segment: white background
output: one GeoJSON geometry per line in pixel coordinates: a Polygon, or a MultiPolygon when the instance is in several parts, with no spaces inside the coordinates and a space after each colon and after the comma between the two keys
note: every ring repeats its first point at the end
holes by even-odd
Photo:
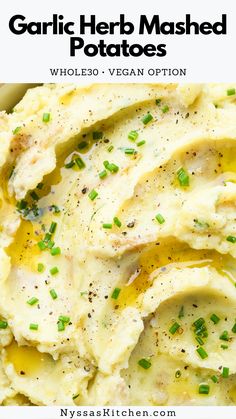
{"type": "Polygon", "coordinates": [[[45,0],[41,1],[25,0],[7,0],[1,2],[0,25],[1,56],[0,71],[0,82],[54,82],[59,81],[88,82],[136,82],[179,81],[198,82],[207,81],[230,82],[235,81],[236,2],[232,0],[132,0],[86,0],[82,1],[74,0],[45,0]],[[228,31],[227,35],[168,35],[164,36],[132,34],[128,36],[112,35],[88,35],[88,40],[95,44],[100,38],[104,38],[107,42],[118,43],[127,36],[129,43],[140,42],[144,44],[149,43],[156,45],[160,43],[167,43],[167,53],[166,57],[145,57],[131,58],[117,57],[113,58],[96,56],[92,58],[87,57],[81,52],[74,57],[69,57],[69,36],[41,35],[13,35],[8,28],[8,23],[11,16],[18,13],[26,16],[28,22],[37,20],[50,21],[53,13],[63,14],[66,21],[76,21],[80,14],[96,14],[98,20],[117,21],[120,13],[125,13],[127,19],[137,24],[140,14],[145,14],[150,17],[154,14],[159,14],[162,20],[183,20],[186,13],[191,13],[193,20],[214,22],[220,20],[222,13],[226,13],[228,17],[227,22],[228,31]],[[107,68],[125,68],[187,68],[187,74],[186,78],[162,77],[112,77],[108,75],[107,68]],[[105,71],[98,78],[64,77],[54,77],[50,76],[49,68],[65,68],[98,68],[105,71]]]}
{"type": "Polygon", "coordinates": [[[128,407],[110,407],[110,416],[96,416],[96,412],[99,411],[103,412],[103,407],[71,407],[65,406],[67,407],[0,407],[0,419],[75,419],[78,417],[87,419],[92,418],[98,419],[103,417],[110,418],[120,418],[149,419],[153,416],[153,419],[167,418],[182,419],[223,419],[221,418],[230,419],[235,419],[235,407],[216,407],[218,406],[210,407],[206,406],[200,407],[190,407],[186,406],[182,407],[159,407],[161,406],[153,407],[131,407],[132,412],[139,411],[148,411],[149,416],[136,415],[128,416],[128,407]],[[77,416],[77,412],[83,412],[84,411],[88,413],[87,416],[77,416]],[[88,414],[93,410],[94,416],[88,414]],[[114,410],[115,415],[112,415],[112,410],[114,410]],[[174,417],[172,411],[176,412],[174,417]],[[115,414],[117,410],[119,414],[115,414]],[[122,415],[122,412],[127,414],[122,415]]]}

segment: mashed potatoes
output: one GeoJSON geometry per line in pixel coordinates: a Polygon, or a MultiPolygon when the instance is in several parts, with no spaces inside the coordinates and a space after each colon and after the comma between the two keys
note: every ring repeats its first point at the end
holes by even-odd
{"type": "Polygon", "coordinates": [[[236,403],[236,338],[236,104],[235,85],[103,84],[84,87],[58,84],[42,86],[29,90],[11,114],[1,113],[0,120],[0,278],[1,284],[0,307],[0,400],[3,405],[232,405],[236,403]]]}

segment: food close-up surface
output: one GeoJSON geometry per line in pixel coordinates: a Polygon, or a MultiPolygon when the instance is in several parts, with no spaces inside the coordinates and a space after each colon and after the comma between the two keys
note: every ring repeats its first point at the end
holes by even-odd
{"type": "Polygon", "coordinates": [[[95,84],[84,86],[73,84],[46,84],[28,89],[22,99],[8,112],[0,111],[0,403],[5,406],[14,405],[114,405],[236,405],[236,105],[236,84],[163,84],[95,84]]]}

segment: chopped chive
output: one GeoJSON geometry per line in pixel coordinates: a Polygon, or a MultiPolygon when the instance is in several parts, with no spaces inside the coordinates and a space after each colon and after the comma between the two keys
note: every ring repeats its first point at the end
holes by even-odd
{"type": "Polygon", "coordinates": [[[38,298],[34,297],[30,298],[27,302],[27,304],[32,305],[30,306],[34,305],[39,301],[38,298]]]}
{"type": "Polygon", "coordinates": [[[138,148],[139,147],[145,144],[146,142],[147,141],[143,140],[137,143],[138,148]]]}
{"type": "Polygon", "coordinates": [[[202,318],[200,318],[196,320],[193,324],[198,330],[205,322],[206,321],[202,318]]]}
{"type": "Polygon", "coordinates": [[[181,306],[178,316],[179,320],[180,319],[184,317],[184,306],[181,306]]]}
{"type": "Polygon", "coordinates": [[[39,197],[35,191],[33,191],[30,193],[30,197],[31,196],[33,200],[38,201],[39,199],[39,197]]]}
{"type": "Polygon", "coordinates": [[[117,173],[119,170],[119,166],[117,166],[117,165],[113,163],[109,163],[109,165],[107,165],[107,170],[108,170],[112,173],[117,173]]]}
{"type": "Polygon", "coordinates": [[[203,394],[208,395],[210,390],[210,386],[207,384],[200,384],[199,387],[199,394],[203,394]]]}
{"type": "Polygon", "coordinates": [[[76,157],[78,158],[74,158],[76,159],[74,160],[78,167],[81,169],[85,167],[85,164],[81,157],[76,157]]]}
{"type": "Polygon", "coordinates": [[[220,320],[220,319],[216,314],[212,314],[210,318],[210,319],[214,324],[218,324],[220,320]]]}
{"type": "Polygon", "coordinates": [[[201,345],[204,345],[204,341],[200,338],[202,337],[196,336],[195,338],[197,342],[201,345]]]}
{"type": "Polygon", "coordinates": [[[8,325],[8,322],[3,320],[0,320],[0,329],[6,329],[8,325]]]}
{"type": "Polygon", "coordinates": [[[103,138],[103,132],[96,131],[92,133],[92,136],[93,140],[98,140],[103,138]]]}
{"type": "Polygon", "coordinates": [[[211,376],[211,380],[215,383],[219,382],[218,381],[218,377],[216,375],[212,375],[214,376],[211,376]]]}
{"type": "Polygon", "coordinates": [[[50,121],[50,113],[43,113],[42,121],[46,123],[50,121]]]}
{"type": "Polygon", "coordinates": [[[236,243],[236,237],[234,236],[228,235],[230,236],[227,236],[226,240],[232,243],[236,243]]]}
{"type": "Polygon", "coordinates": [[[54,241],[50,240],[47,242],[47,247],[48,249],[52,249],[55,243],[54,241]]]}
{"type": "Polygon", "coordinates": [[[168,105],[164,105],[161,109],[163,113],[165,113],[169,111],[169,106],[168,105]]]}
{"type": "Polygon", "coordinates": [[[229,335],[227,330],[223,331],[224,332],[220,335],[219,339],[226,341],[229,341],[229,335]]]}
{"type": "Polygon", "coordinates": [[[174,335],[180,327],[180,325],[176,322],[170,327],[169,332],[173,335],[174,335]]]}
{"type": "Polygon", "coordinates": [[[43,272],[45,268],[44,264],[40,263],[38,263],[37,269],[39,273],[42,273],[43,272]]]}
{"type": "Polygon", "coordinates": [[[139,134],[138,133],[137,131],[133,130],[134,131],[130,131],[128,135],[128,139],[130,139],[132,141],[136,141],[136,138],[137,140],[139,134]]]}
{"type": "Polygon", "coordinates": [[[75,164],[74,160],[71,160],[71,161],[65,164],[65,168],[68,168],[66,169],[71,168],[75,165],[75,164]]]}
{"type": "Polygon", "coordinates": [[[47,243],[47,242],[51,240],[52,236],[50,233],[46,233],[43,241],[47,243]]]}
{"type": "Polygon", "coordinates": [[[49,291],[52,298],[53,299],[57,299],[58,296],[55,290],[56,289],[52,289],[49,291]]]}
{"type": "Polygon", "coordinates": [[[143,358],[138,361],[138,365],[145,369],[149,369],[151,366],[151,362],[148,360],[144,358],[143,358]]]}
{"type": "Polygon", "coordinates": [[[155,103],[157,104],[155,105],[160,105],[161,101],[161,99],[159,97],[158,99],[156,99],[155,103]]]}
{"type": "Polygon", "coordinates": [[[44,185],[42,182],[38,183],[37,188],[37,189],[41,190],[43,187],[44,185]]]}
{"type": "Polygon", "coordinates": [[[62,315],[60,315],[58,320],[63,322],[64,323],[69,323],[70,321],[70,317],[62,315]]]}
{"type": "Polygon", "coordinates": [[[208,357],[208,355],[204,348],[203,347],[199,347],[196,351],[197,351],[201,358],[204,359],[208,357]]]}
{"type": "Polygon", "coordinates": [[[106,223],[105,223],[102,225],[104,229],[112,229],[112,224],[106,223]]]}
{"type": "Polygon", "coordinates": [[[107,149],[108,152],[111,152],[114,148],[113,144],[112,146],[111,144],[107,149]]]}
{"type": "Polygon", "coordinates": [[[19,131],[23,128],[21,126],[17,126],[12,132],[13,132],[13,135],[15,135],[19,133],[19,131]]]}
{"type": "Polygon", "coordinates": [[[132,148],[125,148],[124,150],[125,154],[130,155],[134,155],[136,152],[136,150],[132,148]]]}
{"type": "Polygon", "coordinates": [[[57,223],[56,222],[52,222],[50,226],[49,231],[51,234],[55,233],[57,225],[57,223]]]}
{"type": "Polygon", "coordinates": [[[232,88],[227,90],[227,95],[230,96],[235,95],[235,88],[232,88]]]}
{"type": "Polygon", "coordinates": [[[38,330],[38,324],[34,323],[30,323],[29,328],[31,330],[38,330]]]}
{"type": "Polygon", "coordinates": [[[19,201],[18,201],[16,205],[19,210],[21,210],[26,209],[28,204],[27,201],[23,200],[19,201]]]}
{"type": "Polygon", "coordinates": [[[107,160],[106,159],[103,163],[104,167],[107,169],[109,165],[109,161],[107,160]]]}
{"type": "Polygon", "coordinates": [[[92,189],[88,195],[91,201],[92,200],[93,201],[98,195],[98,194],[93,188],[93,191],[92,189]]]}
{"type": "Polygon", "coordinates": [[[198,336],[200,336],[204,338],[208,337],[208,333],[205,326],[204,325],[198,329],[195,329],[195,334],[198,336]]]}
{"type": "Polygon", "coordinates": [[[89,144],[85,141],[83,141],[78,144],[78,149],[82,150],[83,149],[87,147],[88,145],[89,144]]]}
{"type": "Polygon", "coordinates": [[[146,115],[141,118],[143,119],[141,119],[144,125],[148,124],[149,122],[153,120],[153,118],[152,114],[148,113],[146,115]]]}
{"type": "Polygon", "coordinates": [[[53,275],[57,274],[59,271],[58,267],[54,266],[54,267],[50,269],[50,274],[53,275]]]}
{"type": "Polygon", "coordinates": [[[177,172],[177,176],[179,181],[180,186],[189,186],[189,176],[185,170],[184,168],[180,168],[177,172]]]}
{"type": "Polygon", "coordinates": [[[117,227],[121,227],[122,224],[118,217],[114,217],[113,220],[114,223],[117,227]]]}
{"type": "Polygon", "coordinates": [[[165,221],[164,217],[163,217],[160,213],[155,216],[156,220],[160,223],[158,224],[163,224],[165,221]]]}
{"type": "Polygon", "coordinates": [[[236,323],[235,323],[231,330],[232,330],[233,333],[236,333],[236,323]]]}
{"type": "Polygon", "coordinates": [[[41,241],[37,243],[38,246],[40,250],[45,250],[46,249],[46,245],[44,241],[41,241]]]}
{"type": "Polygon", "coordinates": [[[222,377],[224,378],[228,378],[229,376],[229,368],[227,367],[223,367],[222,373],[222,377]]]}
{"type": "Polygon", "coordinates": [[[178,369],[175,373],[175,378],[180,378],[181,376],[181,371],[179,370],[178,369]]]}
{"type": "Polygon", "coordinates": [[[65,330],[65,326],[64,322],[60,321],[58,321],[58,331],[61,332],[59,331],[64,331],[65,330]]]}
{"type": "Polygon", "coordinates": [[[52,204],[50,208],[53,210],[54,214],[59,214],[61,212],[58,206],[54,204],[53,205],[52,204]]]}
{"type": "Polygon", "coordinates": [[[99,175],[100,179],[104,179],[107,175],[107,171],[105,169],[99,173],[99,175]]]}
{"type": "Polygon", "coordinates": [[[115,288],[112,293],[111,298],[112,298],[116,300],[118,298],[121,291],[121,289],[119,288],[115,288]]]}
{"type": "Polygon", "coordinates": [[[61,250],[60,247],[53,247],[50,252],[52,256],[60,255],[61,254],[61,250]]]}
{"type": "Polygon", "coordinates": [[[228,345],[223,345],[222,343],[221,348],[224,350],[228,349],[228,345]]]}
{"type": "Polygon", "coordinates": [[[119,169],[119,168],[116,164],[112,163],[108,163],[110,162],[107,160],[103,162],[104,167],[112,173],[116,173],[119,169]]]}

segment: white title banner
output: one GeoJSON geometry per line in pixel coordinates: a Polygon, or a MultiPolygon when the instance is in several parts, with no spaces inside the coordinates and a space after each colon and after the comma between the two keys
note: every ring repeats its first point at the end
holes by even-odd
{"type": "Polygon", "coordinates": [[[222,419],[222,417],[229,419],[235,419],[235,407],[210,407],[206,406],[202,407],[170,407],[164,407],[160,406],[154,407],[102,407],[66,407],[0,407],[0,419],[61,419],[90,418],[121,418],[125,417],[134,418],[166,418],[189,419],[191,416],[191,419],[222,419]]]}
{"type": "Polygon", "coordinates": [[[232,0],[196,1],[180,0],[137,2],[122,0],[112,3],[107,0],[80,2],[76,0],[51,0],[47,2],[35,2],[31,0],[8,0],[1,6],[0,23],[1,58],[0,75],[0,82],[76,82],[80,83],[97,82],[203,82],[231,82],[235,80],[236,1],[232,0]]]}

